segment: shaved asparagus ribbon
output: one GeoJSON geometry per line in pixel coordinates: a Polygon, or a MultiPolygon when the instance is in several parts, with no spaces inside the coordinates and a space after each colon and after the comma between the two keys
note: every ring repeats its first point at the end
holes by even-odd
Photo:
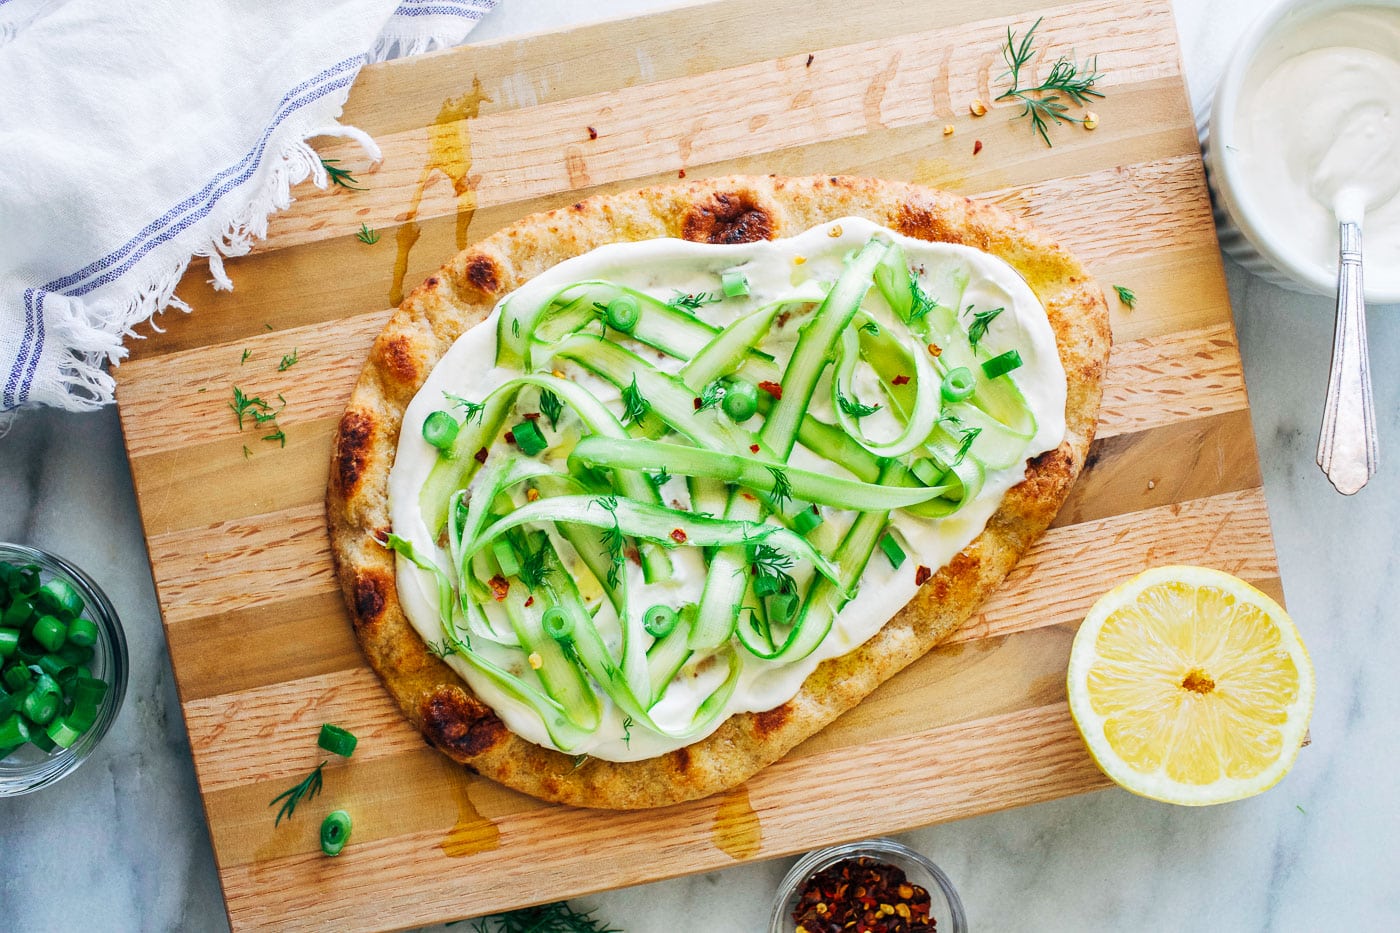
{"type": "Polygon", "coordinates": [[[439,536],[439,553],[427,556],[394,534],[381,543],[435,579],[445,653],[465,664],[539,716],[555,748],[575,751],[599,728],[608,702],[637,727],[677,740],[711,731],[737,686],[744,651],[767,662],[796,662],[817,649],[851,598],[896,509],[935,519],[952,514],[979,494],[987,471],[1022,461],[1037,424],[1013,380],[986,378],[957,314],[967,276],[955,269],[923,288],[898,245],[876,237],[848,258],[836,283],[804,282],[779,300],[745,311],[721,329],[677,304],[601,279],[568,285],[535,306],[508,299],[499,316],[497,365],[521,372],[467,409],[451,449],[442,451],[419,496],[422,513],[439,536]],[[634,603],[627,561],[639,563],[647,583],[667,580],[683,548],[707,568],[699,603],[676,607],[676,626],[655,637],[643,625],[648,606],[634,603]],[[652,714],[678,673],[709,667],[708,693],[685,724],[662,724],[652,714]],[[732,421],[719,401],[740,380],[763,387],[757,418],[732,421]],[[551,446],[537,458],[527,458],[499,439],[521,417],[529,418],[551,446]],[[622,393],[623,414],[559,371],[562,365],[587,373],[622,393]],[[948,404],[939,390],[945,374],[961,366],[976,379],[970,397],[948,404]],[[839,536],[830,523],[794,526],[794,517],[809,507],[854,513],[839,536]],[[785,363],[762,346],[782,326],[799,328],[796,344],[785,363]],[[829,368],[834,424],[812,414],[812,400],[829,368]],[[831,469],[799,469],[788,462],[796,445],[830,460],[831,469]],[[882,408],[899,429],[876,438],[860,422],[882,408]],[[857,399],[856,386],[878,387],[880,398],[857,399]],[[683,482],[689,504],[670,494],[683,482]]]}

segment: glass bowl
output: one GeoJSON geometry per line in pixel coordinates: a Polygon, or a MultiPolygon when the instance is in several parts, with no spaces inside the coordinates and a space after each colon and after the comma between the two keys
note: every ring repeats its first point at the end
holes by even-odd
{"type": "Polygon", "coordinates": [[[102,700],[94,725],[68,749],[55,748],[51,753],[45,753],[33,745],[25,745],[0,762],[0,797],[19,796],[52,785],[78,768],[90,755],[104,737],[119,711],[126,688],[128,672],[128,651],[125,637],[116,612],[103,592],[87,574],[58,555],[23,545],[0,543],[0,561],[19,565],[32,564],[38,566],[43,580],[61,578],[73,586],[82,597],[86,607],[85,614],[95,623],[98,633],[90,666],[93,676],[107,681],[109,688],[102,700]]]}
{"type": "Polygon", "coordinates": [[[896,866],[904,871],[909,882],[927,889],[931,899],[930,915],[935,919],[938,933],[966,933],[967,925],[962,903],[948,876],[935,864],[922,854],[892,839],[877,838],[869,840],[834,846],[810,852],[799,860],[784,878],[775,897],[769,933],[794,933],[795,925],[791,916],[801,889],[810,876],[845,859],[864,857],[896,866]]]}

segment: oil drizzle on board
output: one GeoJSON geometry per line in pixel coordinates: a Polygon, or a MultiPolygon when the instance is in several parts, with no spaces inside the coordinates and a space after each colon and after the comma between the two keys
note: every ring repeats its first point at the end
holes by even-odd
{"type": "Polygon", "coordinates": [[[466,247],[469,226],[476,209],[474,186],[477,180],[469,175],[471,164],[470,131],[466,120],[478,118],[481,104],[493,100],[484,93],[479,77],[474,76],[471,90],[457,97],[445,99],[434,122],[428,128],[428,153],[405,219],[396,236],[397,250],[389,299],[391,305],[396,306],[403,301],[403,284],[410,252],[417,241],[421,232],[416,220],[424,193],[434,173],[441,172],[451,183],[457,203],[455,239],[458,251],[466,247]]]}
{"type": "Polygon", "coordinates": [[[440,847],[449,858],[460,858],[494,850],[499,846],[500,831],[496,824],[480,815],[471,801],[468,788],[471,781],[459,773],[450,783],[451,791],[457,806],[457,815],[455,823],[441,842],[440,847]]]}
{"type": "Polygon", "coordinates": [[[744,860],[754,857],[760,851],[762,838],[760,819],[751,804],[746,787],[741,785],[722,797],[716,811],[713,830],[713,839],[717,847],[736,860],[744,860]]]}

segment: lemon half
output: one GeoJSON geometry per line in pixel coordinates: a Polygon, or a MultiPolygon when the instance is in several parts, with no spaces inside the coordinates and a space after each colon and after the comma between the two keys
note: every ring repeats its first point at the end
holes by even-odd
{"type": "Polygon", "coordinates": [[[1150,570],[1106,593],[1091,609],[1074,640],[1068,671],[1068,695],[1071,712],[1094,760],[1111,779],[1132,793],[1181,805],[1207,805],[1241,799],[1269,789],[1291,768],[1304,739],[1313,706],[1315,686],[1313,666],[1292,620],[1276,601],[1233,575],[1201,567],[1170,566],[1150,570]]]}

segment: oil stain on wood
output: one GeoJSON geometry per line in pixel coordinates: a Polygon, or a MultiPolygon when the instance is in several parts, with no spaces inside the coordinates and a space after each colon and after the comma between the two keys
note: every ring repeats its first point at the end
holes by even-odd
{"type": "MultiPolygon", "coordinates": [[[[457,806],[457,815],[455,823],[439,845],[443,852],[450,858],[460,858],[494,850],[499,846],[500,831],[495,823],[481,816],[470,799],[469,790],[470,781],[458,772],[450,782],[451,793],[457,806]]],[[[452,770],[460,772],[458,766],[452,765],[452,770]]]]}
{"type": "Polygon", "coordinates": [[[758,854],[761,848],[762,835],[759,817],[751,805],[746,787],[741,786],[722,796],[716,811],[713,830],[713,839],[717,847],[736,860],[742,861],[753,857],[758,854]]]}
{"type": "Polygon", "coordinates": [[[396,236],[397,250],[389,299],[391,305],[397,306],[403,299],[403,286],[410,252],[421,234],[416,219],[424,193],[435,172],[441,172],[451,184],[457,201],[456,226],[456,246],[458,250],[466,248],[469,227],[476,208],[474,185],[476,180],[469,174],[472,164],[469,126],[467,120],[478,118],[481,104],[492,100],[483,90],[479,77],[474,77],[472,89],[457,97],[445,99],[435,120],[428,128],[428,154],[406,217],[396,236]]]}

